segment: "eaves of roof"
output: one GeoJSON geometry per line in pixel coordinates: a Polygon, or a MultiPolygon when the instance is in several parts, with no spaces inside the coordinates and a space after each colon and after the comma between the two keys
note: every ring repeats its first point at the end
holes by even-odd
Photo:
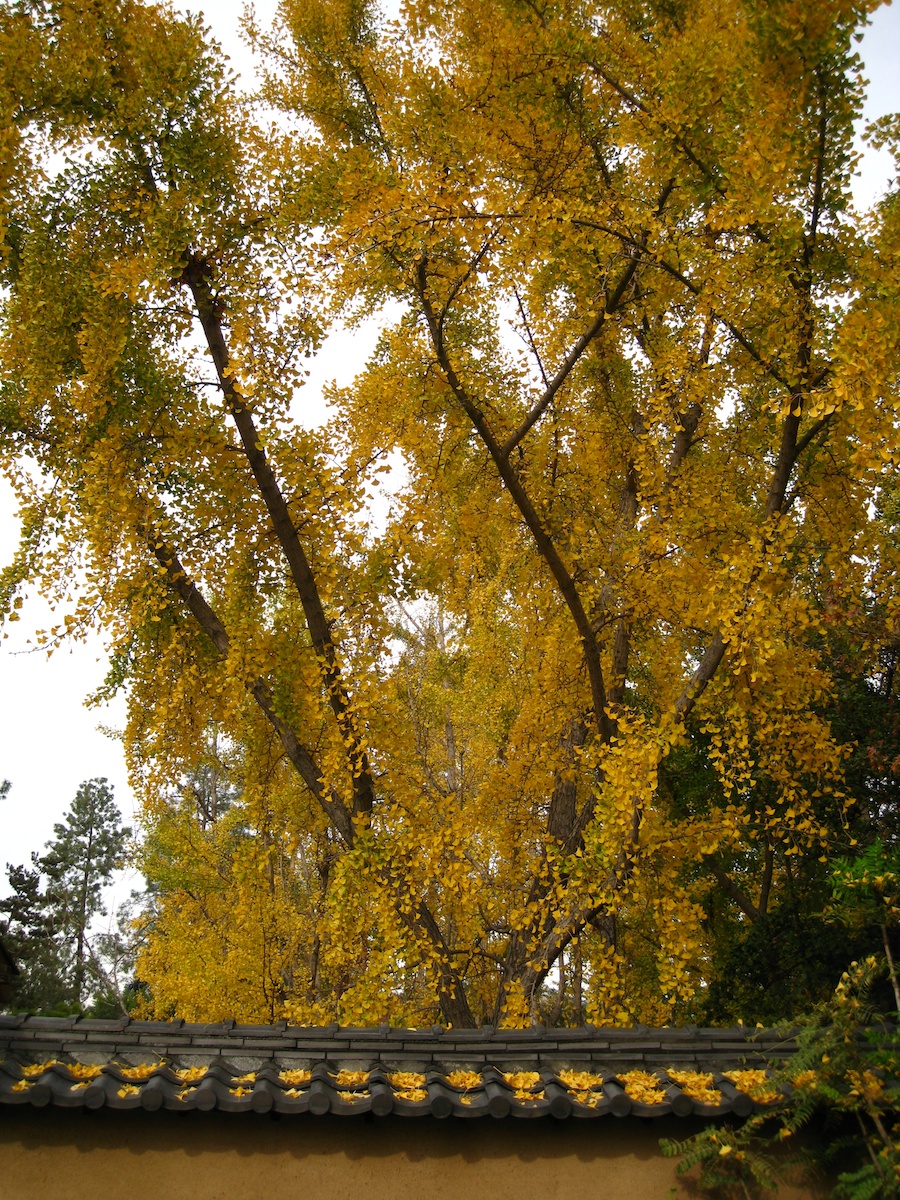
{"type": "Polygon", "coordinates": [[[651,1117],[670,1114],[714,1118],[731,1112],[744,1117],[776,1095],[759,1074],[794,1053],[793,1039],[769,1030],[680,1028],[564,1029],[473,1030],[319,1027],[164,1022],[0,1015],[0,1104],[117,1109],[334,1114],[352,1116],[363,1114],[449,1117],[598,1118],[605,1115],[651,1117]]]}

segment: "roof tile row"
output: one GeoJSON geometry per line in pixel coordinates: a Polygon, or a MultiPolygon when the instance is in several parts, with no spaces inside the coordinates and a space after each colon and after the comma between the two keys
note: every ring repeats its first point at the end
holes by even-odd
{"type": "Polygon", "coordinates": [[[760,1103],[771,1103],[776,1096],[756,1079],[742,1087],[744,1076],[736,1071],[731,1080],[717,1073],[693,1083],[660,1071],[637,1080],[605,1071],[592,1076],[563,1070],[510,1074],[489,1066],[478,1072],[396,1072],[379,1063],[357,1070],[319,1062],[309,1071],[286,1070],[274,1061],[250,1073],[220,1058],[201,1069],[165,1062],[138,1067],[115,1062],[87,1071],[82,1064],[57,1061],[31,1065],[9,1058],[0,1063],[0,1103],[21,1105],[127,1109],[211,1110],[356,1115],[361,1113],[474,1117],[480,1116],[533,1118],[541,1116],[595,1118],[603,1115],[653,1117],[670,1113],[711,1117],[733,1112],[745,1116],[760,1103]]]}
{"type": "Polygon", "coordinates": [[[768,1030],[675,1028],[481,1029],[472,1030],[321,1027],[304,1028],[278,1024],[199,1023],[0,1016],[0,1104],[158,1109],[357,1114],[361,1113],[447,1116],[596,1117],[606,1114],[718,1116],[732,1111],[742,1115],[777,1098],[760,1067],[793,1053],[793,1040],[768,1030]]]}

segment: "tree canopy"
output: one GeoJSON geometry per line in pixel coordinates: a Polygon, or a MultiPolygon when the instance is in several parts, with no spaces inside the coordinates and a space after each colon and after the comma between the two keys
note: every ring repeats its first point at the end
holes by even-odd
{"type": "MultiPolygon", "coordinates": [[[[829,854],[848,854],[869,824],[891,841],[894,765],[874,733],[868,770],[841,730],[842,694],[881,704],[891,727],[898,610],[897,408],[900,207],[893,191],[867,216],[852,208],[853,131],[864,93],[852,39],[876,5],[870,0],[489,0],[407,0],[396,18],[361,0],[283,0],[274,30],[251,30],[269,70],[261,98],[242,97],[199,20],[135,0],[6,0],[0,27],[4,295],[0,350],[0,455],[20,494],[24,538],[2,587],[10,617],[28,585],[56,598],[64,615],[47,642],[102,624],[113,648],[106,691],[128,691],[127,755],[144,811],[144,868],[161,890],[140,969],[160,1014],[380,1022],[678,1021],[702,1015],[747,938],[824,905],[829,854]],[[330,329],[382,313],[378,348],[317,424],[304,413],[304,369],[330,329]]],[[[874,136],[894,147],[898,124],[885,120],[874,136]]]]}

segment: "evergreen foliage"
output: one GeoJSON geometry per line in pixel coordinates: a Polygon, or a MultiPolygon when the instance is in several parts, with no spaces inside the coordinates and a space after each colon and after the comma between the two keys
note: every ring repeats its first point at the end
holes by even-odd
{"type": "Polygon", "coordinates": [[[107,915],[103,894],[112,882],[114,870],[123,866],[130,829],[122,826],[111,788],[103,778],[83,782],[62,822],[54,824],[54,838],[48,842],[44,855],[32,854],[31,867],[6,865],[11,894],[0,900],[0,933],[20,968],[10,1002],[12,1010],[55,1015],[89,1011],[104,1013],[112,1008],[124,1011],[123,984],[127,984],[134,957],[134,937],[127,929],[129,914],[124,914],[117,931],[96,932],[96,920],[107,915]]]}

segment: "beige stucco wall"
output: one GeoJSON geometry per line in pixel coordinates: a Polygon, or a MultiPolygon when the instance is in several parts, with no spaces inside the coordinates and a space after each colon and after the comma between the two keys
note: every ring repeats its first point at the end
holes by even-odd
{"type": "MultiPolygon", "coordinates": [[[[469,1121],[391,1118],[376,1120],[302,1116],[277,1120],[255,1115],[6,1109],[0,1112],[0,1200],[228,1200],[243,1195],[256,1200],[309,1197],[318,1200],[417,1200],[592,1200],[667,1200],[675,1180],[674,1163],[659,1154],[660,1136],[685,1137],[695,1126],[673,1118],[645,1122],[607,1117],[589,1123],[484,1119],[469,1121]]],[[[778,1200],[795,1200],[812,1194],[784,1187],[778,1200]]]]}

